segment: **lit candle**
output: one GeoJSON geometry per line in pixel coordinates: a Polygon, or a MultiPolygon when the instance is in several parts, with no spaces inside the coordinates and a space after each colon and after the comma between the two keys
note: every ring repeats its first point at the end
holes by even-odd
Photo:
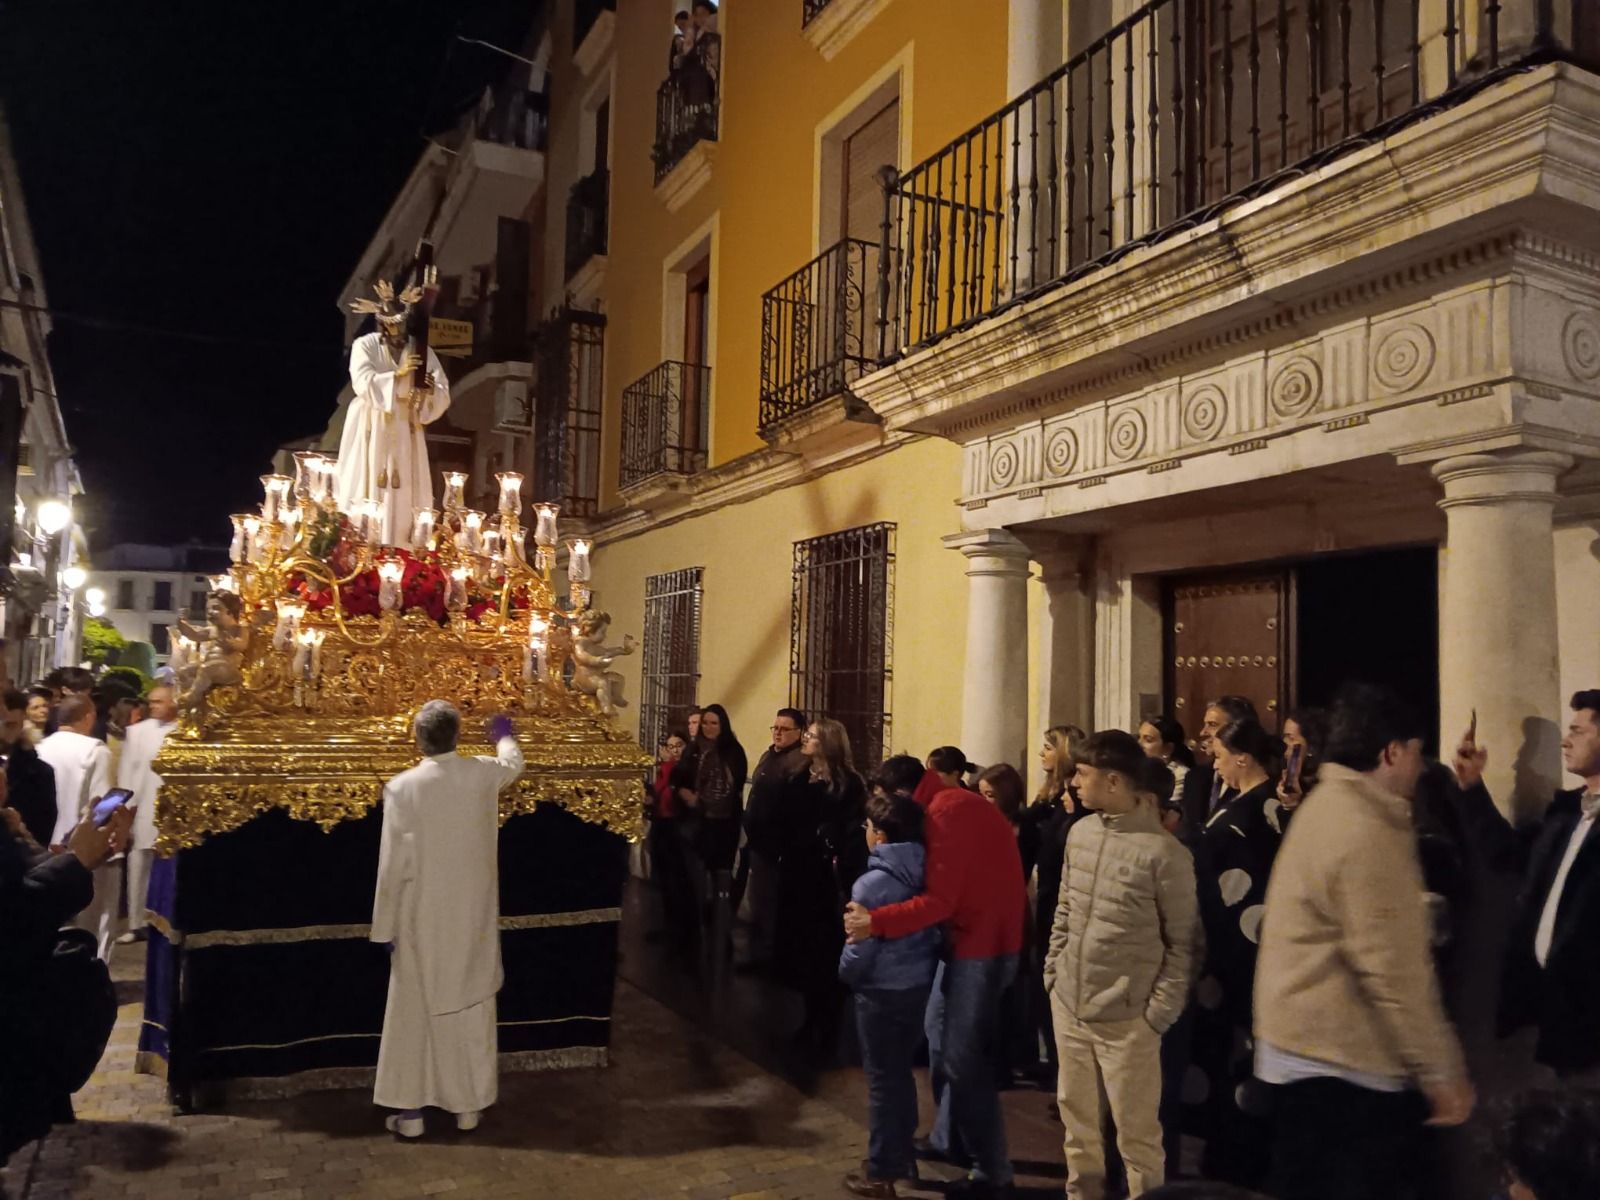
{"type": "Polygon", "coordinates": [[[314,474],[312,482],[313,498],[318,505],[331,512],[336,506],[336,474],[337,462],[331,458],[324,457],[310,465],[314,474]]]}
{"type": "Polygon", "coordinates": [[[380,581],[379,603],[382,610],[388,612],[399,608],[401,597],[401,582],[405,568],[402,561],[396,558],[388,558],[379,564],[378,569],[380,581]]]}
{"type": "Polygon", "coordinates": [[[425,553],[432,548],[433,535],[438,516],[437,511],[430,508],[419,508],[415,512],[412,535],[412,545],[417,554],[425,553]]]}
{"type": "Polygon", "coordinates": [[[320,465],[326,461],[323,455],[316,451],[298,451],[293,454],[295,466],[294,493],[302,505],[313,502],[320,498],[318,486],[320,465]]]}
{"type": "Polygon", "coordinates": [[[309,673],[311,651],[314,631],[306,630],[299,633],[295,638],[293,663],[291,673],[297,684],[308,677],[309,673]]]}
{"type": "Polygon", "coordinates": [[[279,521],[293,481],[290,477],[276,474],[261,476],[264,494],[261,516],[265,521],[274,523],[279,521]]]}
{"type": "Polygon", "coordinates": [[[517,472],[506,471],[498,473],[496,477],[499,484],[499,510],[502,515],[519,516],[521,511],[521,492],[524,476],[517,472]]]}
{"type": "Polygon", "coordinates": [[[245,532],[245,522],[252,518],[247,514],[236,514],[230,517],[233,528],[233,535],[230,547],[230,558],[232,563],[236,565],[242,562],[246,559],[248,551],[245,532]]]}
{"type": "Polygon", "coordinates": [[[535,612],[530,615],[529,628],[529,638],[524,661],[524,674],[528,683],[532,684],[542,670],[546,652],[548,622],[542,614],[535,612]]]}
{"type": "Polygon", "coordinates": [[[382,528],[383,506],[377,500],[365,499],[357,503],[355,529],[358,537],[369,544],[374,544],[381,538],[382,528]]]}
{"type": "Polygon", "coordinates": [[[304,636],[308,641],[310,649],[310,679],[314,686],[319,679],[322,667],[321,650],[326,633],[322,630],[312,629],[305,632],[304,636]]]}
{"type": "Polygon", "coordinates": [[[585,539],[575,539],[568,543],[569,557],[567,570],[569,581],[573,583],[587,583],[590,579],[590,554],[592,543],[585,539]]]}
{"type": "Polygon", "coordinates": [[[306,611],[306,604],[299,599],[284,598],[276,601],[277,623],[273,641],[274,650],[283,651],[288,649],[298,634],[300,622],[306,611]]]}
{"type": "Polygon", "coordinates": [[[458,512],[464,508],[464,488],[467,478],[467,473],[456,471],[448,471],[443,474],[445,485],[444,511],[451,513],[458,512]]]}
{"type": "Polygon", "coordinates": [[[476,510],[468,510],[464,515],[462,525],[462,549],[472,553],[481,553],[482,537],[482,531],[484,514],[476,510]]]}
{"type": "Polygon", "coordinates": [[[261,523],[260,519],[254,516],[247,516],[244,521],[244,548],[246,560],[253,563],[259,561],[263,557],[264,541],[260,536],[261,523]]]}
{"type": "Polygon", "coordinates": [[[300,526],[302,519],[302,509],[298,506],[284,508],[282,515],[283,530],[280,540],[281,547],[286,551],[292,549],[298,539],[300,526]]]}
{"type": "Polygon", "coordinates": [[[460,609],[465,607],[467,594],[467,583],[471,575],[469,568],[461,566],[451,570],[449,592],[447,600],[448,607],[452,609],[460,609]]]}
{"type": "Polygon", "coordinates": [[[481,537],[482,555],[497,560],[501,553],[501,530],[496,527],[489,527],[482,531],[481,537]]]}
{"type": "Polygon", "coordinates": [[[526,563],[525,552],[525,531],[519,528],[509,534],[508,545],[503,548],[503,552],[507,557],[519,562],[526,563]]]}
{"type": "Polygon", "coordinates": [[[557,526],[558,506],[547,503],[542,503],[535,506],[536,519],[535,542],[540,547],[553,548],[558,542],[557,526]]]}

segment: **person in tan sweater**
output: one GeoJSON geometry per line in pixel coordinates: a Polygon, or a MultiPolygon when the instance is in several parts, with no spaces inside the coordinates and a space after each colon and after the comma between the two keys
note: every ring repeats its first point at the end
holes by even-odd
{"type": "Polygon", "coordinates": [[[1276,1086],[1272,1194],[1280,1200],[1401,1200],[1421,1123],[1452,1125],[1466,1121],[1475,1102],[1459,1043],[1443,1011],[1433,970],[1410,798],[1423,767],[1421,724],[1390,692],[1360,684],[1343,690],[1332,712],[1320,781],[1301,807],[1282,844],[1268,887],[1255,982],[1254,1023],[1257,1077],[1276,1086]]]}

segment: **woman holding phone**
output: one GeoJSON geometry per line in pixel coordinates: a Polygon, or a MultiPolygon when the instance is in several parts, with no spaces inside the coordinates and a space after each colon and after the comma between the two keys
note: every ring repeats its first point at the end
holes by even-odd
{"type": "Polygon", "coordinates": [[[1285,764],[1276,789],[1276,796],[1282,811],[1276,814],[1281,833],[1286,827],[1292,813],[1315,786],[1322,747],[1326,734],[1327,721],[1324,709],[1306,706],[1293,710],[1283,723],[1282,737],[1285,747],[1285,764]]]}

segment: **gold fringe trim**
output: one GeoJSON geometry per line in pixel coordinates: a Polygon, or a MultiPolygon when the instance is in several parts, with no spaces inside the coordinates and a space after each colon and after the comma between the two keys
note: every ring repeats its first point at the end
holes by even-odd
{"type": "MultiPolygon", "coordinates": [[[[375,1083],[376,1067],[355,1068],[325,1068],[278,1077],[247,1077],[218,1081],[206,1081],[207,1086],[218,1086],[225,1100],[271,1100],[291,1098],[308,1092],[347,1089],[370,1090],[375,1083]]],[[[499,1069],[506,1073],[603,1067],[609,1064],[608,1050],[603,1047],[568,1047],[551,1049],[504,1053],[497,1055],[499,1069]]]]}
{"type": "Polygon", "coordinates": [[[153,1052],[147,1051],[138,1051],[135,1056],[134,1063],[134,1069],[135,1073],[159,1078],[165,1081],[168,1077],[168,1060],[153,1052]]]}
{"type": "Polygon", "coordinates": [[[497,1022],[498,1027],[504,1028],[558,1024],[575,1021],[589,1021],[607,1023],[611,1020],[610,1016],[600,1016],[579,1014],[564,1017],[497,1022]]]}
{"type": "MultiPolygon", "coordinates": [[[[364,940],[370,936],[371,924],[350,924],[240,930],[214,930],[185,936],[179,933],[176,940],[163,929],[162,933],[176,944],[182,943],[191,951],[220,946],[233,947],[329,940],[364,940]]],[[[621,909],[615,907],[565,912],[532,914],[499,918],[499,929],[503,931],[613,923],[621,920],[621,909]]]]}
{"type": "Polygon", "coordinates": [[[169,943],[175,946],[182,945],[184,940],[183,932],[174,928],[165,916],[152,910],[147,909],[145,913],[146,923],[157,930],[169,943]]]}

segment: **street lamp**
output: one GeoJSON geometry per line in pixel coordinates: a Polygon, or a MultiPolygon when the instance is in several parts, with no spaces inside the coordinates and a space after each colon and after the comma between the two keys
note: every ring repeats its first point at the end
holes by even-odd
{"type": "Polygon", "coordinates": [[[76,591],[84,586],[88,577],[87,573],[81,566],[71,565],[63,570],[61,577],[63,583],[69,591],[76,591]]]}
{"type": "Polygon", "coordinates": [[[85,600],[91,609],[98,607],[103,610],[106,598],[104,590],[98,587],[92,587],[85,592],[85,600]]]}
{"type": "Polygon", "coordinates": [[[48,536],[55,536],[70,523],[72,516],[70,505],[62,500],[51,499],[40,502],[36,515],[39,528],[48,536]]]}
{"type": "Polygon", "coordinates": [[[103,601],[90,601],[88,605],[88,611],[90,616],[96,618],[103,617],[106,611],[105,605],[103,601]]]}

